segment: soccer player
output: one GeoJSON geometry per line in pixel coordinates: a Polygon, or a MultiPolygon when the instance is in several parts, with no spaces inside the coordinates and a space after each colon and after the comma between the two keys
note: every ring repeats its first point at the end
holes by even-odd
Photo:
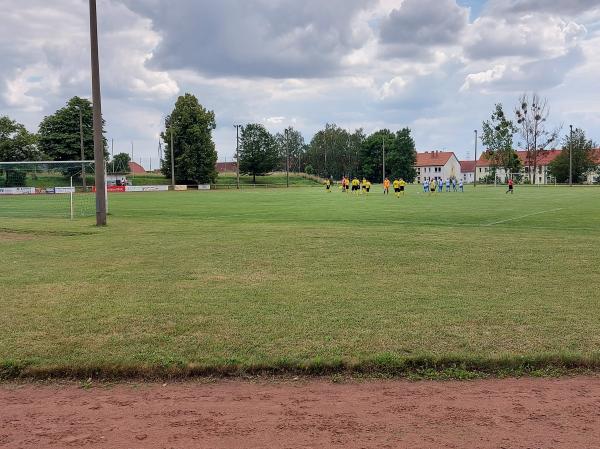
{"type": "Polygon", "coordinates": [[[385,178],[384,183],[384,195],[389,195],[390,184],[390,180],[387,178],[385,178]]]}
{"type": "Polygon", "coordinates": [[[455,192],[459,191],[457,189],[457,181],[455,177],[452,181],[452,183],[453,191],[455,192]]]}
{"type": "Polygon", "coordinates": [[[450,193],[450,188],[451,182],[449,178],[446,181],[446,192],[450,193]]]}
{"type": "Polygon", "coordinates": [[[371,182],[367,180],[365,186],[367,196],[370,192],[372,186],[371,182]]]}
{"type": "Polygon", "coordinates": [[[429,180],[425,179],[423,183],[423,187],[424,193],[429,193],[429,180]]]}
{"type": "Polygon", "coordinates": [[[367,181],[365,177],[363,177],[361,184],[361,194],[365,193],[367,184],[367,181]]]}
{"type": "Polygon", "coordinates": [[[400,193],[403,197],[405,194],[405,189],[407,184],[402,178],[399,183],[400,189],[400,193]]]}
{"type": "Polygon", "coordinates": [[[398,197],[399,199],[400,193],[400,181],[396,178],[395,177],[393,184],[394,191],[397,198],[398,197]]]}
{"type": "Polygon", "coordinates": [[[444,186],[443,178],[440,177],[438,183],[438,189],[439,193],[443,193],[443,184],[444,186]]]}
{"type": "Polygon", "coordinates": [[[355,177],[352,181],[352,191],[354,194],[358,194],[359,193],[360,185],[360,181],[355,177]]]}
{"type": "Polygon", "coordinates": [[[331,192],[331,187],[332,185],[331,180],[329,177],[325,182],[325,184],[327,192],[331,192]]]}
{"type": "Polygon", "coordinates": [[[514,194],[514,183],[512,177],[508,182],[508,191],[506,193],[514,194]]]}
{"type": "Polygon", "coordinates": [[[431,184],[430,187],[430,194],[435,194],[437,187],[435,179],[431,184]]]}
{"type": "Polygon", "coordinates": [[[459,182],[459,186],[461,194],[462,193],[464,193],[464,183],[462,179],[459,182]]]}

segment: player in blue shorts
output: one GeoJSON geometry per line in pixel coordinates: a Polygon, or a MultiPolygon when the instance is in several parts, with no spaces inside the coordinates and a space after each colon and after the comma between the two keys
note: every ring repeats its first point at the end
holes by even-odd
{"type": "Polygon", "coordinates": [[[460,180],[459,183],[460,192],[463,193],[464,193],[464,184],[463,180],[460,180]]]}
{"type": "Polygon", "coordinates": [[[438,181],[438,191],[439,193],[443,193],[443,184],[444,186],[443,178],[440,177],[438,181]]]}
{"type": "Polygon", "coordinates": [[[451,183],[450,179],[447,179],[446,182],[446,192],[450,192],[450,187],[451,183]]]}

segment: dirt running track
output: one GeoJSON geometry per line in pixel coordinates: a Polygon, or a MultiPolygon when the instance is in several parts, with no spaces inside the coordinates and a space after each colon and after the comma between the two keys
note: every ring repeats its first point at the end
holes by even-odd
{"type": "Polygon", "coordinates": [[[391,381],[335,384],[322,380],[257,383],[226,381],[213,384],[186,383],[163,386],[154,384],[107,386],[83,389],[76,385],[35,386],[29,385],[0,385],[0,448],[325,448],[600,448],[600,378],[576,378],[560,380],[501,380],[447,383],[391,381]]]}

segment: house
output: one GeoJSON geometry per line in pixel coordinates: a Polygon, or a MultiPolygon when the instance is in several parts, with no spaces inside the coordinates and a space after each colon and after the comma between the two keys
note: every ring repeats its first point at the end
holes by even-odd
{"type": "Polygon", "coordinates": [[[217,162],[216,167],[217,172],[220,173],[236,173],[237,171],[237,162],[217,162]]]}
{"type": "Polygon", "coordinates": [[[596,170],[593,172],[588,174],[587,181],[585,181],[589,184],[595,184],[600,183],[600,149],[595,149],[593,152],[593,160],[597,166],[596,170]]]}
{"type": "Polygon", "coordinates": [[[417,161],[415,167],[417,174],[416,182],[421,183],[426,180],[433,180],[440,179],[444,180],[449,179],[461,179],[461,168],[459,160],[453,152],[432,151],[417,154],[417,161]]]}
{"type": "Polygon", "coordinates": [[[476,167],[476,161],[460,161],[462,179],[464,183],[474,183],[476,167]]]}
{"type": "MultiPolygon", "coordinates": [[[[562,150],[548,150],[538,155],[537,160],[535,178],[535,184],[543,185],[553,183],[554,179],[550,176],[549,165],[560,155],[562,150]]],[[[493,172],[493,165],[484,152],[476,163],[476,176],[478,182],[486,180],[493,172]]],[[[525,181],[531,179],[531,173],[534,168],[534,163],[529,159],[527,151],[517,151],[517,154],[522,164],[523,168],[519,174],[525,181]]],[[[496,174],[497,182],[503,183],[507,182],[509,175],[504,169],[497,169],[496,174]]]]}

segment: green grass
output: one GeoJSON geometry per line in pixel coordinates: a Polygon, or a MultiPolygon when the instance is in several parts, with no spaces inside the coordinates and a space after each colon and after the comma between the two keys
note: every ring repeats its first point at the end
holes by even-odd
{"type": "Polygon", "coordinates": [[[97,230],[89,219],[67,220],[52,217],[51,198],[46,199],[48,210],[32,219],[22,215],[38,198],[0,198],[0,376],[126,376],[269,372],[318,373],[349,372],[383,375],[417,375],[468,378],[479,373],[502,374],[600,368],[600,254],[600,188],[517,188],[516,196],[505,195],[503,189],[469,188],[466,193],[425,196],[411,186],[407,198],[383,197],[378,187],[369,198],[311,189],[129,194],[112,194],[110,227],[97,230]]]}

